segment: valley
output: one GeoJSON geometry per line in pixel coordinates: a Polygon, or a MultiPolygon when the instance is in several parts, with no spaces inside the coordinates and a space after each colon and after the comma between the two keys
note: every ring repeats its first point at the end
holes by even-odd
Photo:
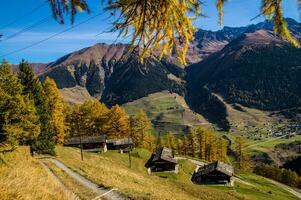
{"type": "MultiPolygon", "coordinates": [[[[301,50],[273,32],[274,24],[268,21],[241,27],[226,27],[217,31],[198,29],[187,50],[187,65],[180,63],[177,57],[176,49],[171,50],[171,55],[160,57],[160,51],[152,51],[142,62],[140,54],[143,49],[138,47],[133,50],[129,44],[117,43],[108,44],[100,43],[75,51],[49,63],[28,63],[24,61],[19,65],[10,65],[5,61],[1,64],[0,77],[5,84],[0,85],[0,171],[1,175],[0,192],[7,199],[127,199],[164,200],[168,199],[257,200],[273,199],[278,200],[289,200],[300,199],[301,175],[301,50]],[[199,172],[200,186],[191,178],[199,172]],[[19,185],[27,186],[18,190],[19,185]],[[109,193],[108,197],[98,196],[109,193]]],[[[291,19],[287,19],[289,29],[297,40],[301,41],[301,23],[291,19]]]]}
{"type": "MultiPolygon", "coordinates": [[[[216,32],[203,30],[199,30],[187,53],[188,65],[184,66],[179,64],[173,55],[159,60],[155,54],[146,60],[144,64],[139,63],[135,55],[126,55],[128,45],[122,44],[109,45],[101,43],[70,54],[42,67],[38,73],[42,80],[47,76],[54,78],[66,101],[73,104],[95,98],[109,106],[116,104],[122,105],[130,117],[142,109],[152,121],[154,133],[164,135],[169,131],[177,135],[185,135],[190,127],[197,126],[212,127],[231,140],[237,136],[241,136],[245,138],[248,144],[272,140],[278,137],[294,134],[297,130],[288,127],[299,127],[300,113],[298,108],[301,104],[301,83],[298,78],[301,72],[299,67],[301,52],[271,32],[272,24],[266,21],[261,23],[248,26],[235,28],[227,27],[216,32]]],[[[296,21],[288,20],[289,24],[295,36],[299,37],[301,32],[296,21]]],[[[273,147],[270,148],[261,152],[273,151],[273,147]]],[[[287,141],[279,138],[279,143],[287,141]]],[[[275,163],[278,159],[273,155],[275,163]]]]}

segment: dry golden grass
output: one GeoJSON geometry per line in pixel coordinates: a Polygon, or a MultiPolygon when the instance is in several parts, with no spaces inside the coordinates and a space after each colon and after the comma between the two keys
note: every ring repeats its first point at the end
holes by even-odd
{"type": "Polygon", "coordinates": [[[50,169],[61,181],[66,187],[77,195],[80,199],[85,200],[90,200],[99,195],[95,193],[87,188],[71,177],[65,172],[59,168],[54,164],[52,162],[45,160],[47,161],[43,161],[50,169]]]}
{"type": "Polygon", "coordinates": [[[36,159],[30,157],[29,152],[27,147],[20,147],[15,151],[1,156],[6,160],[6,164],[0,162],[0,199],[3,200],[64,200],[71,199],[70,194],[60,187],[59,183],[51,176],[49,175],[36,159]]]}
{"type": "Polygon", "coordinates": [[[126,154],[121,155],[115,152],[107,152],[103,154],[85,153],[84,156],[84,161],[80,161],[80,154],[78,149],[62,147],[57,147],[58,159],[60,160],[75,171],[99,184],[103,184],[104,186],[117,189],[124,194],[134,199],[143,199],[166,200],[170,199],[177,200],[192,200],[196,199],[213,200],[222,200],[243,199],[243,198],[231,192],[224,192],[204,186],[194,185],[189,180],[194,167],[186,163],[181,163],[185,166],[185,170],[181,170],[178,175],[169,174],[165,174],[166,178],[162,178],[154,175],[150,176],[148,175],[144,166],[146,160],[150,154],[143,150],[139,151],[141,158],[132,157],[132,168],[128,168],[128,155],[126,154]]]}

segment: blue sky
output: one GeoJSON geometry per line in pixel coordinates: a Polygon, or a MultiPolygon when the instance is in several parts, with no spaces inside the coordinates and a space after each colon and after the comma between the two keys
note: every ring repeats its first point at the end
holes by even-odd
{"type": "MultiPolygon", "coordinates": [[[[47,41],[13,54],[3,57],[6,54],[22,48],[47,38],[54,34],[72,26],[68,23],[61,25],[48,16],[52,13],[48,4],[44,4],[44,0],[7,0],[1,5],[0,20],[0,34],[4,34],[3,39],[46,18],[45,22],[36,27],[8,40],[0,42],[0,59],[6,58],[11,63],[19,63],[23,58],[31,62],[51,62],[69,53],[94,44],[102,42],[108,43],[119,42],[127,43],[128,39],[120,39],[116,41],[117,33],[102,33],[110,29],[110,24],[114,21],[114,17],[110,17],[109,13],[105,13],[85,23],[47,41]],[[27,15],[15,23],[8,26],[6,25],[23,15],[27,15]],[[43,3],[44,6],[29,14],[26,13],[43,3]]],[[[256,23],[265,20],[261,17],[251,22],[250,19],[258,15],[260,7],[260,0],[231,0],[225,7],[224,26],[244,26],[252,23],[256,23]]],[[[195,27],[211,30],[218,30],[217,17],[218,15],[215,6],[215,0],[203,0],[205,4],[202,8],[203,13],[208,17],[197,19],[194,23],[195,27]]],[[[75,24],[79,23],[96,14],[103,12],[103,7],[100,0],[87,0],[91,10],[90,15],[81,12],[76,18],[75,24]]],[[[300,18],[296,4],[296,0],[284,0],[284,13],[286,17],[290,17],[299,21],[300,18]]]]}

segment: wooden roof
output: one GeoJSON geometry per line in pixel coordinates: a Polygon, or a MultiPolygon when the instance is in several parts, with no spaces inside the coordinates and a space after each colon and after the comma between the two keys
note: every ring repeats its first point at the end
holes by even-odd
{"type": "Polygon", "coordinates": [[[123,138],[121,139],[114,139],[106,140],[106,143],[110,143],[114,145],[114,146],[125,145],[133,145],[133,141],[132,138],[123,138]]]}
{"type": "Polygon", "coordinates": [[[233,176],[234,172],[234,171],[233,167],[220,161],[216,161],[216,162],[211,163],[199,168],[197,174],[199,175],[203,175],[214,171],[218,171],[223,173],[229,176],[233,176]]]}
{"type": "Polygon", "coordinates": [[[174,163],[177,163],[177,160],[175,159],[174,158],[172,150],[168,148],[164,147],[161,147],[157,149],[156,154],[155,153],[153,160],[151,161],[155,162],[161,160],[163,160],[174,163]]]}
{"type": "MultiPolygon", "coordinates": [[[[81,143],[84,144],[90,144],[105,143],[106,141],[106,139],[105,135],[101,135],[99,136],[86,136],[82,137],[82,139],[81,143]]],[[[73,138],[69,138],[65,143],[65,145],[79,145],[80,143],[80,137],[71,137],[73,138]]]]}

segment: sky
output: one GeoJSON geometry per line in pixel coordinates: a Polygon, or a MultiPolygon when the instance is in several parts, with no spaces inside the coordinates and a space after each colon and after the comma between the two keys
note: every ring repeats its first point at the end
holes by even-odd
{"type": "MultiPolygon", "coordinates": [[[[41,63],[46,63],[54,61],[62,56],[77,50],[99,43],[127,43],[130,38],[120,38],[116,40],[118,33],[109,32],[111,25],[114,19],[109,12],[104,12],[101,0],[87,0],[91,13],[81,13],[76,16],[73,26],[69,23],[68,15],[66,19],[66,24],[62,25],[56,22],[51,16],[51,11],[50,7],[45,0],[2,0],[6,3],[1,3],[0,22],[0,32],[3,36],[0,42],[0,60],[5,59],[14,65],[24,59],[30,62],[41,63]],[[54,35],[63,31],[63,34],[54,35]],[[19,34],[20,30],[23,33],[19,34]],[[93,18],[96,14],[97,17],[93,18]]],[[[238,27],[260,22],[264,20],[261,16],[255,20],[251,21],[251,19],[258,15],[260,10],[261,0],[231,0],[225,5],[224,14],[224,26],[238,27]]],[[[218,14],[215,7],[216,0],[203,0],[202,11],[205,16],[194,21],[194,27],[215,31],[221,29],[218,25],[218,14]]],[[[299,21],[300,17],[297,7],[296,0],[284,0],[284,15],[299,21]]]]}

